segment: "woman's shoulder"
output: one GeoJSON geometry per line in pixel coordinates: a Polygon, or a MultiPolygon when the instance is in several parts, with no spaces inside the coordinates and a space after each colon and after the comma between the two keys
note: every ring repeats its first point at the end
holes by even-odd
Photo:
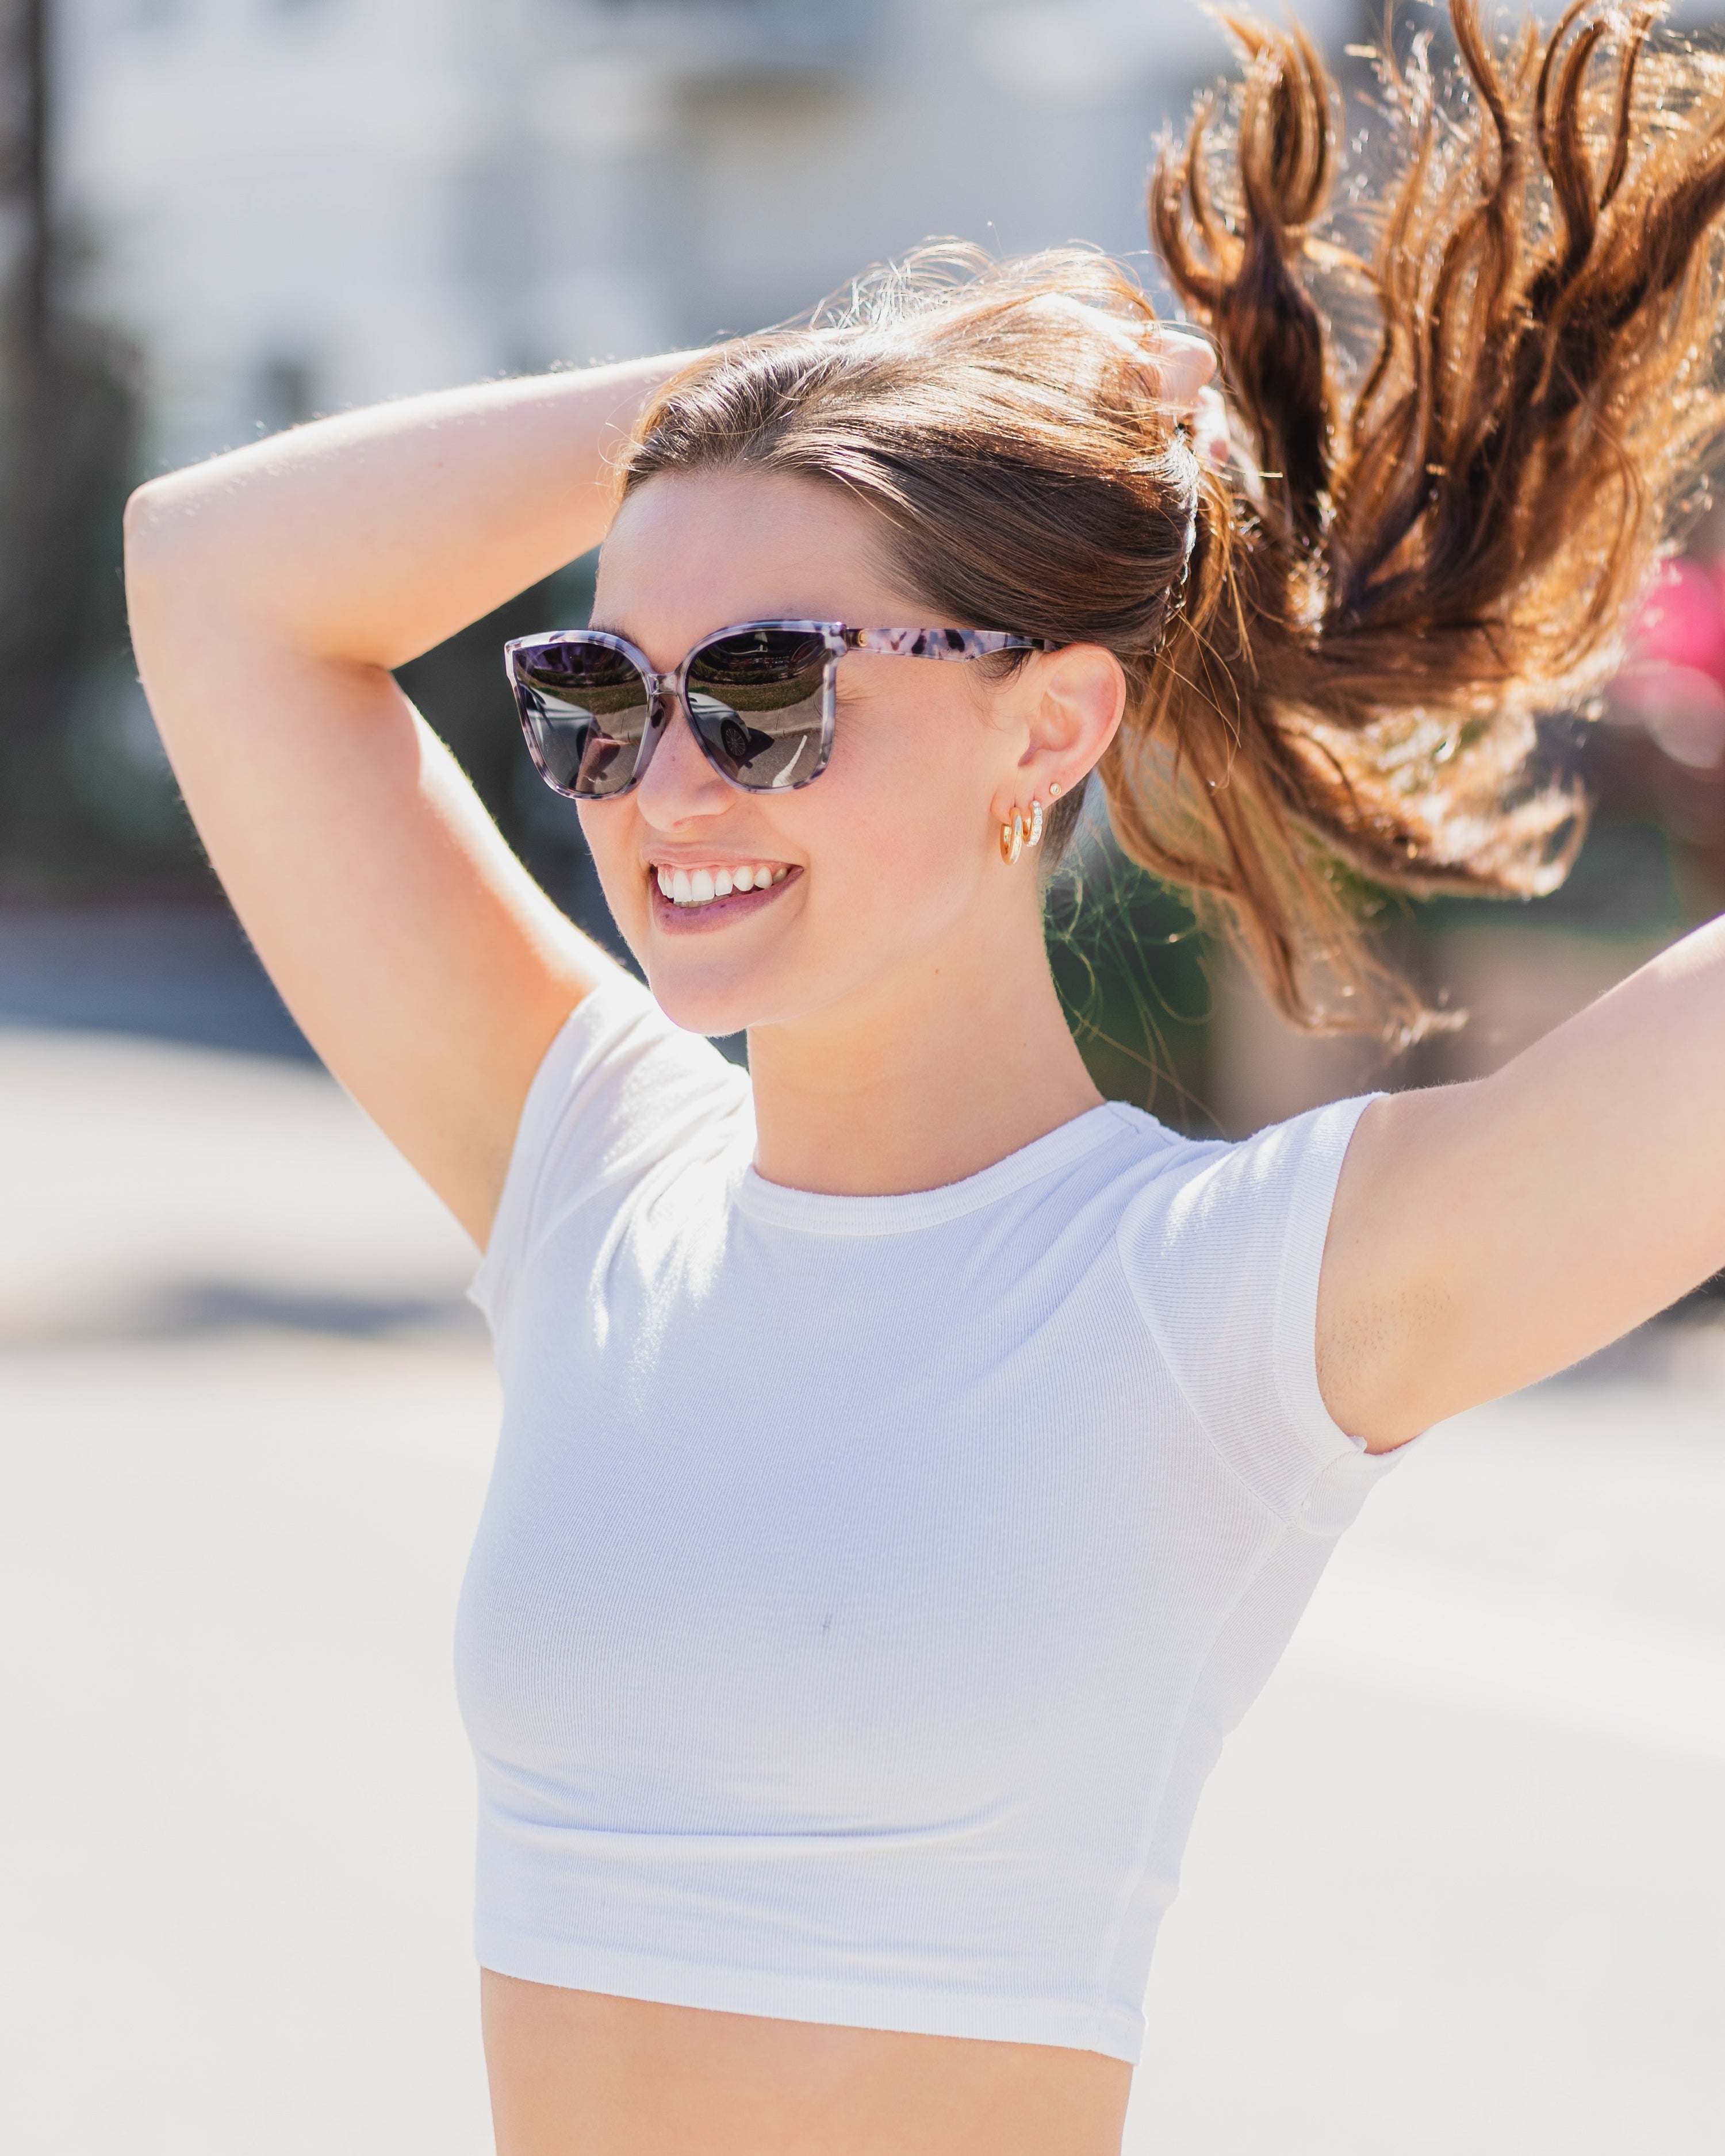
{"type": "Polygon", "coordinates": [[[675,1027],[644,987],[619,967],[575,1006],[547,1051],[524,1103],[496,1222],[472,1294],[485,1307],[499,1276],[536,1243],[550,1224],[581,1205],[622,1197],[661,1164],[680,1156],[693,1160],[752,1146],[752,1098],[747,1075],[705,1038],[675,1027]]]}
{"type": "Polygon", "coordinates": [[[1178,1254],[1183,1270],[1200,1247],[1219,1264],[1238,1263],[1249,1250],[1279,1250],[1296,1221],[1320,1231],[1326,1225],[1339,1169],[1358,1119],[1371,1096],[1331,1102],[1240,1138],[1184,1135],[1168,1130],[1148,1116],[1122,1106],[1116,1111],[1137,1139],[1121,1178],[1121,1234],[1139,1265],[1166,1278],[1168,1261],[1178,1254]]]}

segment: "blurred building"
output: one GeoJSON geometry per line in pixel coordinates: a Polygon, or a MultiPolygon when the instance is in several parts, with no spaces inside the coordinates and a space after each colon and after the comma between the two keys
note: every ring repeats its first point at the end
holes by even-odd
{"type": "MultiPolygon", "coordinates": [[[[956,234],[1008,253],[1079,239],[1121,252],[1142,249],[1142,182],[1158,128],[1224,59],[1221,35],[1196,7],[1160,0],[59,0],[56,61],[60,203],[84,238],[88,300],[136,337],[147,363],[152,461],[170,464],[327,410],[495,373],[675,346],[793,315],[862,268],[932,234],[956,234]]],[[[1356,0],[1308,0],[1301,16],[1332,44],[1353,28],[1356,0]]]]}

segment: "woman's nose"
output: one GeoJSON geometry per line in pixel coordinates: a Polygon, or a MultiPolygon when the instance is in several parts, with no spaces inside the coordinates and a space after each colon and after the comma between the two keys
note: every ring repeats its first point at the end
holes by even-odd
{"type": "Polygon", "coordinates": [[[638,791],[639,814],[660,830],[722,811],[730,803],[732,790],[707,762],[696,739],[687,713],[680,701],[667,697],[664,736],[640,781],[638,791]]]}

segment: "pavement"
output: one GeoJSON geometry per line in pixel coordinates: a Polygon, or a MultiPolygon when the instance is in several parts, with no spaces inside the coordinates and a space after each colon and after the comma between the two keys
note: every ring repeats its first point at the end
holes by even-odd
{"type": "MultiPolygon", "coordinates": [[[[460,1295],[474,1256],[465,1238],[315,1063],[225,1047],[219,1011],[187,1042],[69,1027],[47,967],[0,1040],[0,2147],[31,2156],[475,2156],[490,2148],[467,1931],[473,1794],[448,1671],[453,1605],[498,1414],[486,1342],[460,1295]]],[[[1132,2156],[1717,2156],[1725,2134],[1725,1340],[1699,1324],[1650,1334],[1583,1373],[1465,1418],[1420,1441],[1343,1544],[1281,1669],[1228,1750],[1207,1795],[1150,1988],[1150,2039],[1126,2142],[1132,2156]]]]}

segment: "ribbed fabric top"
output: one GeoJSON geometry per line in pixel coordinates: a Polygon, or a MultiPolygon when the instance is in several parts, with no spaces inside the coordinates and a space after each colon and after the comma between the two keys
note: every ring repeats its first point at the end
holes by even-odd
{"type": "Polygon", "coordinates": [[[1137,1110],[1101,1106],[966,1181],[910,1196],[842,1198],[780,1188],[755,1173],[748,1081],[620,976],[583,1002],[551,1049],[527,1100],[493,1238],[472,1292],[492,1323],[506,1398],[500,1451],[459,1606],[457,1680],[480,1781],[476,1948],[485,1967],[555,1986],[815,2022],[1076,2046],[1136,2060],[1149,1958],[1201,1786],[1222,1741],[1275,1665],[1338,1533],[1383,1470],[1327,1414],[1313,1363],[1317,1276],[1337,1176],[1363,1101],[1323,1108],[1237,1146],[1181,1140],[1137,1110]]]}

